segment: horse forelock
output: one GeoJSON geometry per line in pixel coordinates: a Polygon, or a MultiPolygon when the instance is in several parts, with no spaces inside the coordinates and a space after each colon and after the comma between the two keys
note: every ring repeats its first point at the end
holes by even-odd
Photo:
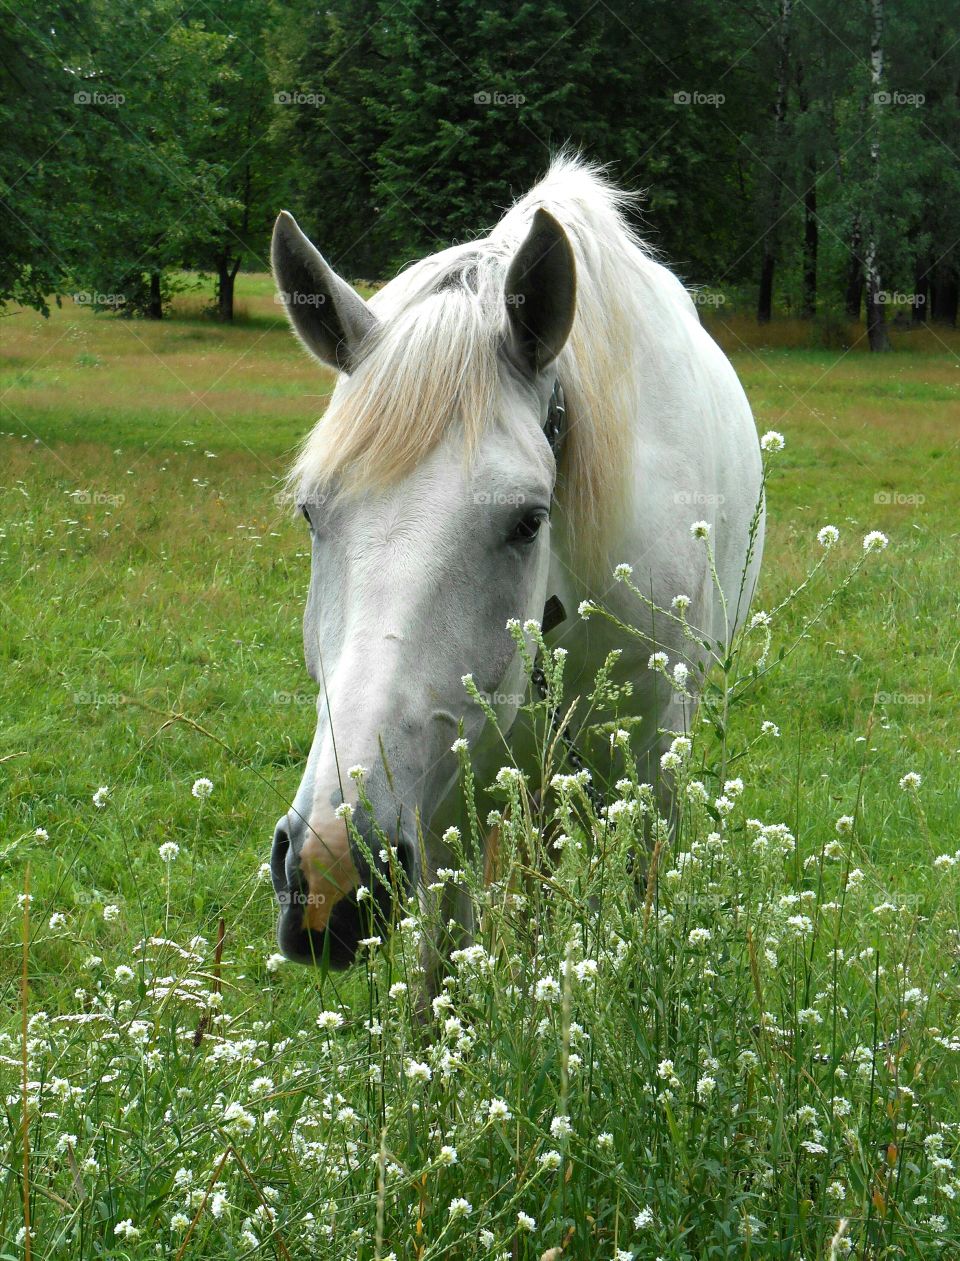
{"type": "Polygon", "coordinates": [[[554,161],[544,179],[510,210],[487,237],[442,251],[409,267],[370,300],[380,322],[362,349],[356,371],[339,380],[326,411],[305,442],[288,480],[297,497],[325,485],[345,494],[389,485],[413,470],[454,426],[461,431],[467,453],[475,448],[488,424],[499,417],[499,354],[505,322],[503,291],[506,272],[538,206],[548,209],[566,229],[577,263],[577,311],[570,337],[555,366],[565,394],[567,431],[556,493],[573,560],[588,582],[603,572],[625,505],[633,430],[640,403],[635,365],[651,322],[650,307],[656,284],[651,271],[662,271],[634,235],[623,216],[624,194],[608,183],[598,169],[565,154],[554,161]]]}

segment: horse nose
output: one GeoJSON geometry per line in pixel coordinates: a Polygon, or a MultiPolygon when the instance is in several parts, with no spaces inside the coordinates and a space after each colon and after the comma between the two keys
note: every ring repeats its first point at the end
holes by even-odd
{"type": "Polygon", "coordinates": [[[302,908],[304,926],[319,932],[325,931],[334,907],[361,882],[351,851],[350,838],[345,822],[331,813],[310,820],[288,813],[276,825],[271,854],[271,872],[274,888],[282,909],[302,908]]]}

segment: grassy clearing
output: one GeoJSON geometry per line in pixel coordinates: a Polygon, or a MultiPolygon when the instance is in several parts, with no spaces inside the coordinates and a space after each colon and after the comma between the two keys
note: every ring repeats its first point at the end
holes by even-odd
{"type": "Polygon", "coordinates": [[[618,822],[596,826],[574,787],[555,797],[568,845],[550,852],[551,882],[521,875],[547,841],[515,810],[505,848],[517,858],[510,883],[484,890],[465,854],[462,867],[483,912],[482,951],[461,959],[439,1025],[420,1029],[409,1015],[418,923],[410,923],[351,976],[326,978],[271,960],[274,905],[262,873],[273,822],[292,797],[313,729],[313,697],[301,663],[299,621],[307,574],[305,533],[275,501],[278,475],[331,384],[297,352],[260,277],[240,287],[248,321],[226,331],[202,319],[188,294],[178,319],[156,326],[115,321],[68,305],[47,323],[23,314],[5,324],[0,542],[3,731],[0,851],[0,1074],[7,1103],[0,1194],[0,1255],[23,1256],[20,997],[22,914],[17,897],[31,871],[29,982],[33,1256],[183,1256],[538,1257],[553,1247],[572,1258],[856,1257],[960,1256],[954,1161],[958,1145],[958,870],[938,856],[958,851],[955,461],[960,408],[956,335],[903,333],[892,356],[791,349],[731,318],[717,328],[747,386],[761,429],[783,430],[788,446],[770,467],[770,539],[758,605],[773,609],[819,558],[816,530],[831,521],[842,537],[811,589],[777,618],[773,641],[796,649],[735,706],[727,740],[735,807],[718,823],[717,735],[701,733],[683,774],[705,784],[638,900],[626,864],[644,793],[625,782],[618,822]],[[862,553],[861,536],[877,527],[892,539],[808,631],[804,621],[862,553]],[[190,794],[198,776],[214,782],[208,800],[190,794]],[[923,778],[916,791],[898,784],[912,770],[923,778]]]}

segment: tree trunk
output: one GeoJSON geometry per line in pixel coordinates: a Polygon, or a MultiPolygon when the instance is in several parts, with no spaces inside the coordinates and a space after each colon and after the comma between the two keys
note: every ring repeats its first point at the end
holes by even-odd
{"type": "Polygon", "coordinates": [[[148,318],[158,320],[162,319],[163,313],[161,289],[161,272],[150,272],[149,295],[146,314],[148,318]]]}
{"type": "Polygon", "coordinates": [[[864,287],[864,275],[861,257],[862,241],[859,218],[854,224],[851,238],[850,253],[845,294],[845,311],[848,320],[859,321],[864,287]]]}
{"type": "Polygon", "coordinates": [[[929,258],[917,257],[915,261],[913,295],[914,300],[911,316],[912,324],[921,325],[927,321],[927,308],[930,298],[929,258]]]}
{"type": "Polygon", "coordinates": [[[940,267],[937,271],[931,283],[931,319],[938,323],[956,326],[960,293],[957,270],[952,267],[940,267]]]}
{"type": "Polygon", "coordinates": [[[235,282],[240,264],[240,258],[231,261],[227,255],[222,255],[218,261],[217,298],[217,319],[222,322],[232,322],[234,315],[234,300],[235,282]]]}
{"type": "MultiPolygon", "coordinates": [[[[886,312],[877,261],[876,224],[872,222],[865,258],[868,342],[872,353],[885,352],[891,349],[885,321],[886,312]]],[[[879,189],[880,178],[879,113],[884,71],[883,36],[884,0],[871,0],[872,27],[871,32],[871,83],[873,98],[874,127],[870,150],[874,189],[879,189]]],[[[871,216],[876,214],[876,197],[870,208],[871,216]]]]}
{"type": "Polygon", "coordinates": [[[757,319],[759,323],[768,323],[772,316],[773,284],[777,251],[777,238],[782,195],[784,162],[783,158],[784,136],[787,111],[787,97],[790,55],[790,29],[793,0],[780,0],[778,34],[777,83],[774,129],[774,142],[771,166],[771,191],[768,206],[768,225],[762,241],[760,282],[758,298],[757,319]]]}
{"type": "Polygon", "coordinates": [[[803,301],[802,316],[812,319],[816,316],[817,298],[818,227],[817,212],[816,166],[811,162],[807,167],[808,186],[804,194],[804,237],[803,260],[803,301]]]}
{"type": "Polygon", "coordinates": [[[875,260],[874,247],[872,243],[868,250],[866,262],[867,333],[870,350],[875,353],[889,351],[891,347],[886,326],[886,309],[880,284],[880,279],[875,260]]]}
{"type": "Polygon", "coordinates": [[[775,268],[775,259],[768,241],[765,240],[762,253],[757,312],[757,321],[761,324],[770,322],[772,315],[773,284],[775,268]]]}

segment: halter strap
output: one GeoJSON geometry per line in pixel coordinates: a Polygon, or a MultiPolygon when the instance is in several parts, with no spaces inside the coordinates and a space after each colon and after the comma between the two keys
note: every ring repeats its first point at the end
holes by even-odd
{"type": "MultiPolygon", "coordinates": [[[[548,405],[543,431],[555,459],[559,461],[560,450],[566,429],[565,420],[564,394],[558,376],[555,380],[548,405]]],[[[541,624],[542,631],[545,635],[566,620],[566,610],[557,595],[550,595],[545,604],[541,624]]]]}
{"type": "MultiPolygon", "coordinates": [[[[558,377],[553,387],[543,428],[544,433],[557,462],[565,433],[565,412],[563,391],[558,377]]],[[[569,763],[575,772],[584,769],[584,764],[577,745],[563,725],[558,712],[555,708],[550,714],[551,730],[563,746],[569,763]]],[[[556,594],[551,594],[546,600],[541,621],[541,632],[547,634],[565,621],[567,616],[564,606],[556,594]]],[[[541,700],[548,700],[548,687],[539,650],[534,663],[531,680],[541,700]]],[[[604,805],[604,797],[592,782],[588,780],[584,789],[599,817],[604,805]]]]}
{"type": "Polygon", "coordinates": [[[551,450],[556,459],[559,455],[559,451],[565,432],[565,415],[564,396],[560,381],[556,378],[548,405],[546,418],[544,423],[543,430],[551,450]]]}

